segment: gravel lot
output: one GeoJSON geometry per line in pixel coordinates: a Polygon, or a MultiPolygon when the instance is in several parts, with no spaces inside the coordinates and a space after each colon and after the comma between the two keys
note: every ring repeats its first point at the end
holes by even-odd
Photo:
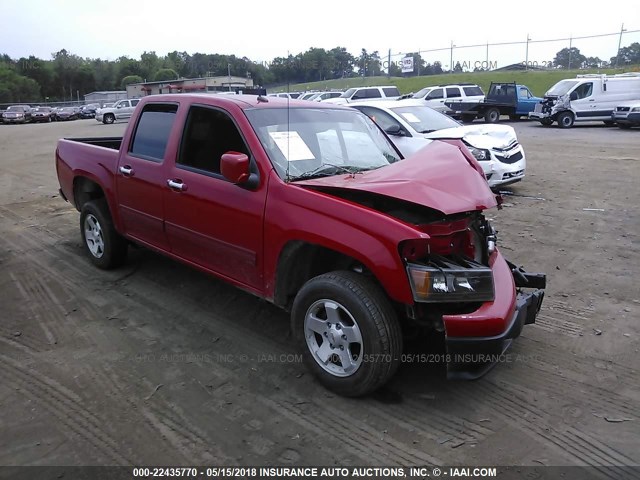
{"type": "MultiPolygon", "coordinates": [[[[526,327],[504,362],[477,382],[447,382],[442,364],[405,364],[387,389],[370,398],[351,400],[334,396],[315,383],[295,355],[297,351],[288,334],[288,316],[272,306],[215,279],[141,249],[132,249],[127,266],[108,273],[92,267],[81,251],[78,213],[58,196],[53,154],[58,137],[121,136],[126,124],[102,125],[90,119],[65,123],[0,126],[0,361],[0,465],[200,464],[448,465],[640,465],[640,340],[640,192],[640,132],[594,125],[562,130],[525,122],[513,123],[528,158],[528,178],[509,189],[504,210],[491,212],[503,253],[517,264],[548,274],[548,291],[537,325],[526,327]]],[[[410,346],[423,353],[438,353],[438,344],[410,346]]],[[[600,469],[603,478],[623,478],[619,475],[600,469]]]]}

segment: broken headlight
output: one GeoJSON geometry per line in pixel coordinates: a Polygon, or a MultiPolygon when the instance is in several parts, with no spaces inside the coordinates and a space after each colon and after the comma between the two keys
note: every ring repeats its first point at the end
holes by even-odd
{"type": "Polygon", "coordinates": [[[486,161],[491,159],[491,155],[488,149],[481,149],[469,146],[470,147],[468,147],[473,156],[479,161],[486,161]]]}
{"type": "Polygon", "coordinates": [[[495,297],[493,277],[491,269],[474,261],[466,260],[458,262],[444,257],[440,257],[424,265],[413,263],[407,263],[407,271],[415,302],[436,303],[493,301],[495,297]]]}

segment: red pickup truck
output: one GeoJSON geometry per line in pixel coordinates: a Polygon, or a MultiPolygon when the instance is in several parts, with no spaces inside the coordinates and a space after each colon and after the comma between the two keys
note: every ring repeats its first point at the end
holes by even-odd
{"type": "Polygon", "coordinates": [[[504,260],[496,245],[496,233],[482,211],[499,206],[474,158],[460,141],[436,141],[406,160],[370,118],[349,107],[257,96],[181,95],[152,95],[140,101],[122,138],[60,139],[55,161],[62,196],[79,210],[83,246],[95,266],[107,269],[123,264],[130,242],[152,249],[221,278],[291,312],[291,326],[309,368],[325,386],[343,395],[356,396],[372,392],[390,379],[403,359],[403,329],[411,324],[445,333],[447,349],[446,362],[450,378],[478,378],[492,366],[525,325],[534,322],[544,297],[545,275],[528,273],[504,260]]]}

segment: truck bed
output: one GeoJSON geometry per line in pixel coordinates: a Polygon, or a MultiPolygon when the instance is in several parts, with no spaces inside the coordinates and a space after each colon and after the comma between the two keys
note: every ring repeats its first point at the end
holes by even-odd
{"type": "Polygon", "coordinates": [[[111,149],[115,150],[119,150],[123,137],[87,137],[85,138],[66,138],[64,139],[70,142],[82,143],[111,149]]]}

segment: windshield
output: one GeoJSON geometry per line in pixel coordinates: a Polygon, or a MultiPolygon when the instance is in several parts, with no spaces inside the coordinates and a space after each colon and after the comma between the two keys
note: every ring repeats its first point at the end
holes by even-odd
{"type": "Polygon", "coordinates": [[[351,88],[342,93],[339,98],[349,98],[354,94],[357,89],[355,88],[351,88]]]}
{"type": "Polygon", "coordinates": [[[449,117],[430,108],[425,106],[406,106],[402,107],[397,107],[390,109],[411,125],[414,130],[420,133],[428,133],[443,129],[460,127],[459,123],[449,117]]]}
{"type": "Polygon", "coordinates": [[[400,160],[400,156],[381,130],[366,116],[355,110],[338,110],[323,108],[264,108],[245,111],[247,116],[277,172],[281,178],[297,179],[356,172],[380,168],[400,160]]]}
{"type": "Polygon", "coordinates": [[[26,110],[26,107],[20,106],[9,106],[6,111],[9,112],[9,111],[14,112],[22,112],[26,110]]]}
{"type": "Polygon", "coordinates": [[[47,112],[51,110],[47,107],[37,107],[32,111],[41,112],[47,112]]]}
{"type": "Polygon", "coordinates": [[[546,95],[560,96],[564,95],[573,87],[579,82],[575,80],[562,80],[555,85],[549,90],[546,93],[546,95]]]}
{"type": "Polygon", "coordinates": [[[426,87],[428,88],[424,88],[415,93],[412,98],[417,98],[415,99],[424,98],[432,89],[432,87],[426,87]]]}

